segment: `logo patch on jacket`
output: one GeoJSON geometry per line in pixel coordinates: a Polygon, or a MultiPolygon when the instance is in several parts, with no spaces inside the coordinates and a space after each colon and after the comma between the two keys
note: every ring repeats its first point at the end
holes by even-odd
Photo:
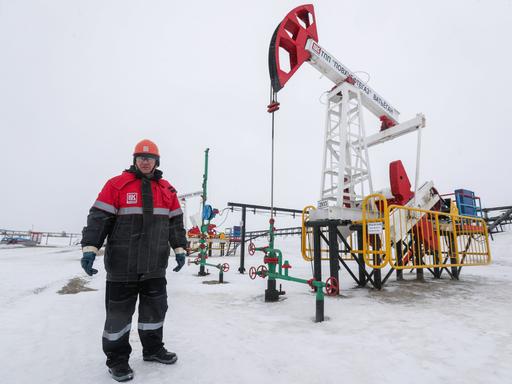
{"type": "Polygon", "coordinates": [[[135,192],[133,193],[127,193],[127,199],[126,203],[129,204],[137,204],[138,196],[139,195],[135,192]]]}

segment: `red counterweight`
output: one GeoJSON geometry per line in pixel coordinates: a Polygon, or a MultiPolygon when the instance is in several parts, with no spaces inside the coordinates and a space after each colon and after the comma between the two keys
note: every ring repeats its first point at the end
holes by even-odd
{"type": "Polygon", "coordinates": [[[389,169],[390,177],[391,193],[393,194],[394,198],[388,201],[388,204],[404,205],[411,200],[414,194],[411,190],[411,184],[408,177],[403,165],[399,159],[390,163],[389,169]]]}

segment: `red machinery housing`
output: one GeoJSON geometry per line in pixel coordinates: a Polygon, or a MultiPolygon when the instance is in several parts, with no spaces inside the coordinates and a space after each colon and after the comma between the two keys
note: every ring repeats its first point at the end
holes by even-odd
{"type": "MultiPolygon", "coordinates": [[[[388,204],[401,205],[406,205],[414,196],[414,192],[411,191],[411,184],[408,177],[402,162],[398,160],[390,163],[389,169],[391,192],[394,198],[388,199],[388,204]]],[[[418,241],[422,243],[425,248],[431,250],[437,250],[438,246],[437,235],[432,224],[427,215],[425,215],[412,229],[414,235],[418,241]]],[[[406,254],[403,261],[406,265],[410,256],[410,254],[406,254]]]]}
{"type": "Polygon", "coordinates": [[[402,162],[399,159],[390,163],[389,169],[391,192],[395,198],[388,200],[388,204],[404,205],[411,200],[414,194],[411,190],[411,184],[408,177],[402,162]]]}

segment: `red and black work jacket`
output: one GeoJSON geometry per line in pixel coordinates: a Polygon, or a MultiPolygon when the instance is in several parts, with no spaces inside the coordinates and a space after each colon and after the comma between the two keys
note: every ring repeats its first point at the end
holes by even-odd
{"type": "Polygon", "coordinates": [[[150,178],[146,177],[133,166],[120,175],[107,181],[89,212],[87,224],[82,233],[82,246],[94,246],[99,250],[107,238],[104,260],[108,281],[134,281],[160,277],[164,277],[170,253],[170,246],[174,249],[187,247],[186,232],[183,225],[183,214],[174,188],[165,180],[161,178],[162,172],[157,169],[150,178]]]}

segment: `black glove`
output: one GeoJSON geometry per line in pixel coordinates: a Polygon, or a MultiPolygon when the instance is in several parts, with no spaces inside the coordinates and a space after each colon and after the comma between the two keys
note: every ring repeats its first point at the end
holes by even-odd
{"type": "Polygon", "coordinates": [[[184,253],[178,253],[175,258],[176,260],[177,266],[172,270],[175,272],[177,272],[181,270],[181,269],[185,264],[185,258],[186,254],[184,253]]]}
{"type": "Polygon", "coordinates": [[[85,272],[90,276],[97,273],[98,271],[92,267],[96,256],[94,252],[84,252],[82,257],[81,260],[81,265],[85,272]]]}

